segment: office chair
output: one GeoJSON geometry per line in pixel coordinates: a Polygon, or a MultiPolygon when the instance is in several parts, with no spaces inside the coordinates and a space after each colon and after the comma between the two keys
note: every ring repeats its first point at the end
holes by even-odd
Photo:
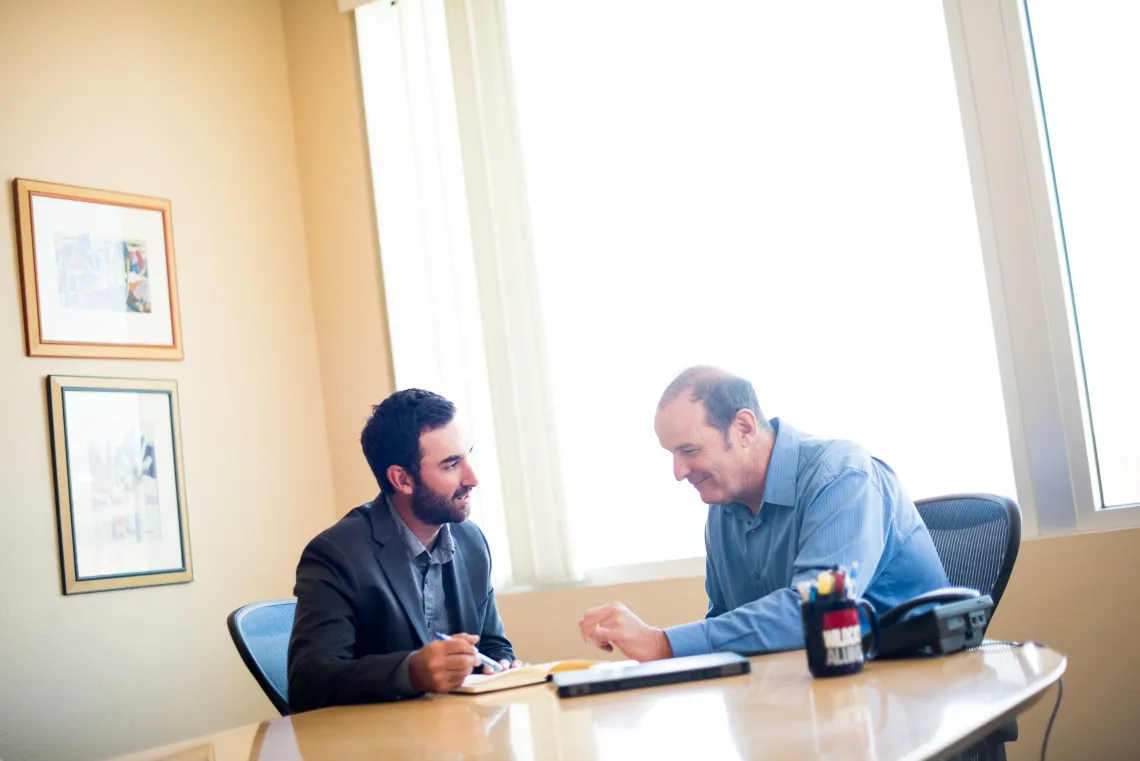
{"type": "Polygon", "coordinates": [[[995,611],[1011,575],[1019,549],[1021,536],[1021,511],[1016,502],[1003,497],[985,494],[957,494],[918,500],[915,504],[932,537],[934,545],[952,586],[964,586],[992,596],[995,611]]]}
{"type": "MultiPolygon", "coordinates": [[[[918,500],[915,504],[932,537],[934,545],[952,586],[970,587],[992,597],[995,612],[1011,575],[1019,550],[1021,535],[1021,512],[1017,503],[1004,497],[985,494],[957,494],[918,500]]],[[[1018,740],[1018,727],[1015,720],[996,728],[992,734],[954,758],[964,761],[1006,761],[1005,743],[1018,740]]]]}
{"type": "Polygon", "coordinates": [[[284,716],[289,715],[287,661],[288,646],[293,626],[296,598],[252,603],[235,610],[227,618],[227,626],[237,649],[243,661],[276,709],[284,716]]]}

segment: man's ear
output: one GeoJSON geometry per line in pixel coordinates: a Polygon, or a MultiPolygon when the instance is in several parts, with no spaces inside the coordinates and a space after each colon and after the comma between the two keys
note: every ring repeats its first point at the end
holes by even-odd
{"type": "Polygon", "coordinates": [[[742,446],[747,448],[756,437],[758,430],[758,423],[755,414],[746,408],[737,411],[733,421],[733,425],[737,430],[742,446]]]}
{"type": "Polygon", "coordinates": [[[390,465],[386,472],[386,475],[393,487],[399,492],[409,496],[414,492],[415,484],[415,480],[407,470],[401,466],[395,465],[390,465]]]}

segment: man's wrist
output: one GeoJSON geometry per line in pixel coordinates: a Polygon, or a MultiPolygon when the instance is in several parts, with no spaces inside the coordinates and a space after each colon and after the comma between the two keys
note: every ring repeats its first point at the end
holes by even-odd
{"type": "Polygon", "coordinates": [[[707,621],[697,621],[670,627],[664,631],[674,657],[679,657],[711,653],[713,649],[710,642],[707,627],[707,621]]]}
{"type": "Polygon", "coordinates": [[[412,675],[412,654],[408,654],[397,667],[390,678],[390,683],[394,691],[398,694],[405,697],[418,694],[423,691],[416,688],[412,675]]]}
{"type": "Polygon", "coordinates": [[[654,628],[653,634],[655,641],[656,660],[672,658],[674,654],[672,646],[666,634],[664,629],[654,628]]]}

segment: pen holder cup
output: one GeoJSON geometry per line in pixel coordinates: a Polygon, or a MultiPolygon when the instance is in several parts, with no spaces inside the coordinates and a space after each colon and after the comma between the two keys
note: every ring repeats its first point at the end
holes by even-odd
{"type": "Polygon", "coordinates": [[[842,676],[857,673],[862,670],[865,660],[873,659],[877,653],[880,642],[878,620],[872,605],[864,599],[842,598],[831,600],[802,601],[801,606],[806,651],[809,670],[814,677],[842,676]],[[861,608],[869,622],[871,636],[865,641],[863,637],[859,614],[861,608]]]}

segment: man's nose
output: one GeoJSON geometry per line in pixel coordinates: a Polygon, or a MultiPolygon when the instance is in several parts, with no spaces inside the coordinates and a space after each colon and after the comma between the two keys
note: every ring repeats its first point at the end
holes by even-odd
{"type": "Polygon", "coordinates": [[[473,488],[478,485],[479,481],[473,467],[466,459],[464,462],[464,472],[461,482],[464,487],[473,488]]]}
{"type": "Polygon", "coordinates": [[[673,456],[673,470],[675,478],[678,482],[684,480],[692,470],[676,455],[673,456]]]}

